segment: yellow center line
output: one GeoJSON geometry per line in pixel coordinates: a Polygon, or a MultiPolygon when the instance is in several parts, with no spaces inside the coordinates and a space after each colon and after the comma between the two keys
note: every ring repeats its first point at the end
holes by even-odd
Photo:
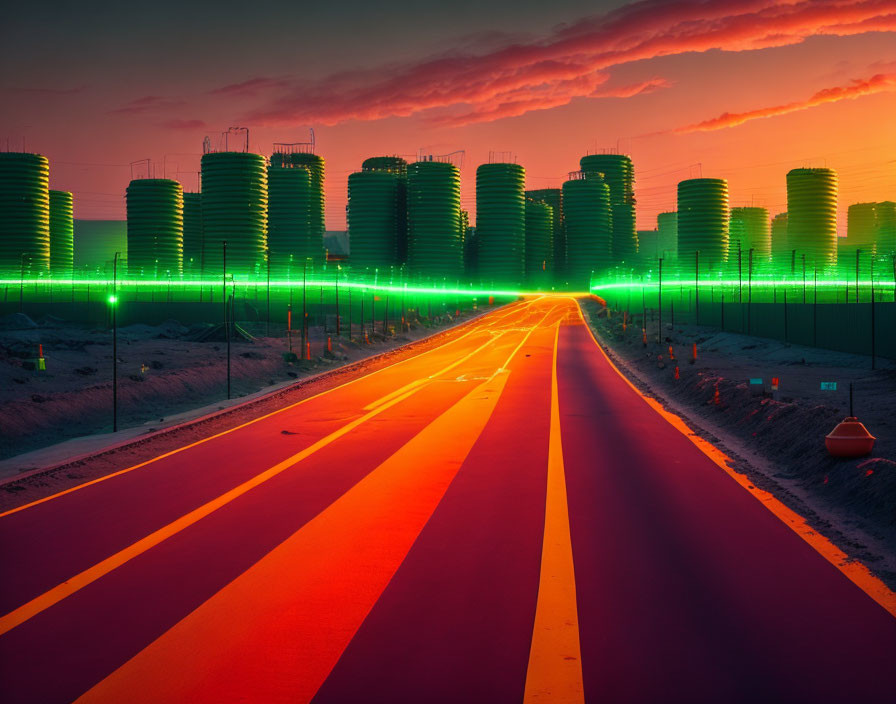
{"type": "Polygon", "coordinates": [[[551,405],[545,524],[541,568],[534,626],[524,694],[524,703],[545,702],[575,704],[585,702],[581,658],[574,566],[569,521],[566,484],[561,440],[557,372],[558,343],[560,322],[557,322],[554,342],[551,387],[551,405]]]}
{"type": "Polygon", "coordinates": [[[488,329],[506,318],[531,306],[534,301],[527,301],[518,306],[512,306],[510,310],[494,317],[488,316],[482,320],[473,322],[470,329],[458,337],[406,359],[398,361],[313,395],[210,436],[174,449],[147,460],[121,470],[116,471],[1,513],[0,518],[8,516],[108,480],[131,472],[166,458],[219,438],[309,402],[402,364],[406,364],[461,340],[475,333],[488,329]]]}
{"type": "MultiPolygon", "coordinates": [[[[5,633],[155,546],[263,483],[322,449],[387,409],[405,400],[423,387],[417,386],[396,397],[348,423],[296,454],[271,467],[236,487],[199,507],[35,598],[0,618],[0,635],[5,633]]],[[[449,365],[435,375],[443,374],[495,342],[500,335],[488,340],[464,358],[449,365]]]]}

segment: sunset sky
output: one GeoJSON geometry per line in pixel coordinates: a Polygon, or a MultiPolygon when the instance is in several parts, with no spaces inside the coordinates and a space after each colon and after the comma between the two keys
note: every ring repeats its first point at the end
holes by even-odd
{"type": "Polygon", "coordinates": [[[157,174],[180,179],[186,190],[196,190],[202,139],[236,125],[249,127],[251,150],[270,155],[273,142],[306,141],[311,126],[327,165],[327,229],[344,229],[346,178],[368,155],[464,152],[464,207],[475,210],[475,169],[493,151],[512,152],[527,171],[528,188],[559,186],[586,151],[614,148],[631,155],[635,163],[639,229],[654,228],[657,212],[675,209],[675,183],[697,175],[728,178],[732,205],[764,205],[773,213],[786,209],[785,173],[798,166],[828,166],[840,172],[842,211],[849,203],[896,198],[896,0],[783,2],[736,0],[729,2],[646,1],[633,3],[572,0],[336,2],[159,2],[149,3],[66,2],[30,3],[5,14],[0,47],[0,134],[3,149],[38,151],[51,160],[51,187],[74,191],[76,219],[122,219],[131,161],[152,158],[157,174]]]}

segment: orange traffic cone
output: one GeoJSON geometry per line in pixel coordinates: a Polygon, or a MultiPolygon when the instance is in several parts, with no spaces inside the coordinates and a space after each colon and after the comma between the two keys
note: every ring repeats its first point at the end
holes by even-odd
{"type": "Polygon", "coordinates": [[[714,387],[713,401],[714,405],[719,405],[720,403],[720,396],[718,387],[718,383],[717,381],[714,387]]]}
{"type": "Polygon", "coordinates": [[[306,341],[305,357],[306,361],[311,359],[311,348],[310,341],[308,341],[307,343],[306,341]]]}
{"type": "Polygon", "coordinates": [[[328,352],[332,352],[332,341],[330,336],[328,336],[327,341],[327,350],[328,352]]]}
{"type": "Polygon", "coordinates": [[[679,380],[680,379],[680,375],[679,368],[677,365],[674,370],[674,376],[675,380],[679,380]]]}

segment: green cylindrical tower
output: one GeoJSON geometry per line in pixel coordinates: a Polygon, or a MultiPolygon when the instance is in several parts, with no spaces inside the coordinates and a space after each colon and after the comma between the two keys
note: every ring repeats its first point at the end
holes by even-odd
{"type": "Polygon", "coordinates": [[[876,203],[877,227],[877,231],[875,239],[876,245],[876,255],[890,257],[896,255],[896,202],[892,201],[884,201],[876,203]]]}
{"type": "Polygon", "coordinates": [[[185,273],[195,277],[199,277],[202,267],[203,235],[201,193],[194,193],[184,192],[183,197],[183,268],[185,273]]]}
{"type": "Polygon", "coordinates": [[[519,287],[523,282],[525,275],[525,169],[516,163],[491,163],[480,165],[477,170],[476,191],[477,214],[476,221],[478,244],[478,275],[483,284],[495,287],[519,287]]]}
{"type": "Polygon", "coordinates": [[[565,227],[562,205],[562,190],[557,188],[526,190],[526,196],[535,201],[544,203],[552,207],[552,217],[553,229],[552,233],[553,251],[553,260],[552,277],[554,282],[559,284],[565,281],[566,259],[567,257],[565,227]]]}
{"type": "Polygon", "coordinates": [[[526,281],[527,287],[537,290],[545,290],[551,288],[552,278],[553,243],[552,239],[553,229],[553,209],[545,203],[527,199],[525,205],[525,247],[526,281]]]}
{"type": "Polygon", "coordinates": [[[788,216],[787,212],[777,214],[772,220],[771,225],[771,245],[773,261],[777,262],[780,265],[790,260],[791,253],[788,246],[787,235],[787,230],[788,216]]]}
{"type": "Polygon", "coordinates": [[[312,180],[310,171],[303,167],[284,167],[271,165],[268,169],[268,254],[272,270],[279,276],[292,278],[292,273],[300,269],[305,258],[319,259],[322,239],[311,226],[312,194],[312,180]]]}
{"type": "Polygon", "coordinates": [[[742,258],[747,256],[748,251],[752,248],[754,261],[768,260],[771,255],[771,227],[767,209],[760,207],[738,207],[730,209],[729,243],[729,258],[734,256],[739,242],[742,253],[742,258]]]}
{"type": "Polygon", "coordinates": [[[169,275],[178,276],[182,273],[183,253],[183,192],[180,182],[168,179],[140,179],[131,181],[126,191],[128,256],[128,276],[149,279],[166,279],[169,275]]]}
{"type": "Polygon", "coordinates": [[[614,258],[617,263],[631,258],[638,252],[638,243],[635,218],[634,179],[634,169],[630,156],[618,154],[595,154],[585,156],[580,159],[580,167],[587,177],[589,173],[600,173],[609,187],[612,218],[612,249],[614,258]]]}
{"type": "Polygon", "coordinates": [[[369,170],[351,174],[348,179],[348,201],[347,214],[350,249],[350,262],[353,270],[360,272],[377,269],[386,270],[397,265],[398,234],[397,209],[399,175],[386,170],[379,171],[369,170]]]}
{"type": "Polygon", "coordinates": [[[396,263],[399,265],[407,263],[407,160],[397,156],[381,156],[366,158],[362,163],[362,171],[379,171],[391,173],[397,177],[397,193],[395,206],[396,214],[395,218],[396,240],[396,263]]]}
{"type": "Polygon", "coordinates": [[[46,273],[50,265],[50,224],[49,163],[46,157],[36,154],[12,152],[1,152],[0,157],[0,270],[10,276],[15,276],[46,273]]]}
{"type": "Polygon", "coordinates": [[[679,260],[683,266],[689,267],[696,261],[695,252],[699,251],[699,261],[700,271],[705,274],[726,262],[729,255],[729,215],[727,182],[723,179],[699,178],[682,181],[678,185],[678,250],[679,260]]]}
{"type": "Polygon", "coordinates": [[[662,212],[657,215],[657,249],[661,256],[673,259],[677,258],[678,248],[678,214],[676,210],[669,212],[662,212]]]}
{"type": "Polygon", "coordinates": [[[261,272],[266,262],[268,198],[267,164],[263,156],[246,152],[213,152],[202,155],[202,185],[203,252],[202,257],[203,277],[214,278],[222,275],[222,243],[227,242],[227,273],[245,276],[261,272]]]}
{"type": "Polygon", "coordinates": [[[876,240],[878,227],[877,208],[878,204],[874,202],[868,203],[857,203],[848,206],[847,217],[847,235],[846,239],[849,244],[859,246],[869,245],[876,240]]]}
{"type": "Polygon", "coordinates": [[[798,168],[787,173],[788,242],[790,249],[795,249],[798,261],[805,255],[806,266],[811,272],[812,266],[821,269],[836,264],[838,239],[836,226],[838,183],[837,173],[825,168],[798,168]]]}
{"type": "Polygon", "coordinates": [[[309,223],[310,221],[309,251],[305,256],[310,257],[317,262],[322,262],[324,258],[323,237],[326,229],[325,212],[325,161],[321,156],[306,152],[275,152],[271,158],[271,166],[301,166],[307,168],[310,173],[311,183],[309,223]]]}
{"type": "Polygon", "coordinates": [[[53,276],[66,276],[71,275],[73,268],[73,243],[74,239],[73,222],[73,193],[65,191],[49,190],[50,214],[50,268],[53,276]]]}
{"type": "Polygon", "coordinates": [[[562,188],[562,204],[566,225],[567,247],[567,268],[569,284],[574,290],[588,290],[592,275],[599,276],[613,264],[611,245],[611,216],[609,200],[609,189],[602,179],[593,174],[586,177],[582,173],[565,182],[562,188]]]}
{"type": "Polygon", "coordinates": [[[419,161],[408,165],[408,264],[411,271],[420,276],[442,279],[455,280],[463,275],[463,249],[458,226],[460,215],[460,172],[452,163],[432,161],[419,161]]]}

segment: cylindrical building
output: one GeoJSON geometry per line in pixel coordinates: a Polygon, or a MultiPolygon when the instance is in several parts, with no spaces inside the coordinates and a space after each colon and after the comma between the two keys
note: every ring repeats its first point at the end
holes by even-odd
{"type": "Polygon", "coordinates": [[[278,277],[292,278],[293,272],[301,270],[305,258],[319,259],[322,239],[311,226],[312,184],[311,173],[305,167],[284,167],[271,165],[268,169],[268,255],[271,267],[278,277]]]}
{"type": "Polygon", "coordinates": [[[791,254],[788,244],[787,237],[787,230],[788,216],[787,212],[777,214],[772,220],[771,225],[772,259],[779,266],[783,265],[785,261],[789,261],[791,254]]]}
{"type": "Polygon", "coordinates": [[[74,240],[73,219],[73,196],[71,192],[54,190],[49,190],[50,214],[50,269],[54,276],[70,276],[73,269],[73,244],[74,240]]]}
{"type": "Polygon", "coordinates": [[[178,276],[182,273],[183,253],[183,195],[181,183],[170,179],[138,179],[130,182],[126,192],[128,257],[128,276],[149,279],[164,279],[169,276],[178,276]]]}
{"type": "Polygon", "coordinates": [[[876,204],[877,225],[876,242],[876,255],[879,256],[891,257],[896,255],[896,202],[892,201],[883,201],[876,204]]]}
{"type": "Polygon", "coordinates": [[[587,177],[580,173],[563,184],[562,192],[567,241],[567,268],[569,285],[576,290],[588,290],[593,274],[597,277],[613,265],[611,245],[611,218],[608,187],[601,179],[592,174],[587,177]]]}
{"type": "Polygon", "coordinates": [[[764,261],[769,259],[771,255],[771,227],[767,209],[760,207],[737,207],[730,210],[729,248],[729,258],[734,257],[739,243],[742,253],[742,257],[746,257],[748,252],[752,247],[754,261],[764,261]]]}
{"type": "Polygon", "coordinates": [[[552,240],[553,226],[553,209],[545,203],[528,199],[525,203],[525,248],[526,282],[527,287],[537,290],[545,290],[551,288],[552,274],[553,244],[552,240]]]}
{"type": "Polygon", "coordinates": [[[202,265],[204,278],[213,278],[223,275],[223,243],[226,242],[227,273],[243,276],[259,273],[266,262],[268,199],[267,165],[264,156],[245,152],[212,152],[204,154],[201,161],[203,241],[202,265]]]}
{"type": "Polygon", "coordinates": [[[550,188],[546,189],[527,190],[525,196],[537,202],[545,203],[552,208],[552,219],[553,265],[551,273],[553,281],[557,283],[565,281],[566,257],[567,259],[565,228],[562,205],[562,190],[558,188],[550,188]]]}
{"type": "Polygon", "coordinates": [[[275,152],[271,158],[271,165],[275,167],[290,166],[294,167],[301,166],[307,168],[310,173],[311,183],[309,220],[310,224],[309,245],[310,250],[305,256],[312,258],[317,262],[322,262],[324,258],[323,239],[326,228],[325,213],[325,161],[321,156],[306,152],[275,152]]]}
{"type": "Polygon", "coordinates": [[[838,186],[837,173],[828,168],[801,168],[791,170],[787,175],[788,233],[788,245],[796,254],[798,261],[804,256],[807,268],[811,271],[812,267],[822,269],[837,263],[837,230],[836,225],[838,186]]]}
{"type": "Polygon", "coordinates": [[[460,217],[460,172],[452,163],[426,160],[412,163],[408,167],[408,266],[414,274],[439,280],[455,280],[463,275],[463,248],[458,225],[460,217]]]}
{"type": "Polygon", "coordinates": [[[201,192],[184,192],[183,197],[183,268],[185,273],[192,277],[199,277],[202,267],[203,236],[202,217],[201,192]]]}
{"type": "Polygon", "coordinates": [[[399,175],[387,170],[368,170],[351,174],[348,179],[348,194],[347,217],[350,248],[350,260],[353,271],[360,272],[377,269],[386,270],[398,264],[398,213],[397,208],[399,175]]]}
{"type": "Polygon", "coordinates": [[[395,218],[396,240],[396,263],[400,265],[407,263],[407,160],[397,156],[369,157],[362,162],[362,171],[384,171],[395,175],[397,179],[397,193],[395,205],[396,214],[395,218]]]}
{"type": "Polygon", "coordinates": [[[695,253],[699,251],[699,264],[701,272],[706,273],[718,267],[727,261],[729,254],[729,215],[727,182],[723,179],[700,178],[682,181],[678,185],[678,215],[677,219],[678,237],[678,255],[681,266],[690,267],[692,262],[696,263],[695,253]]]}
{"type": "Polygon", "coordinates": [[[13,152],[1,152],[0,157],[0,271],[10,276],[40,274],[48,271],[50,263],[50,226],[49,163],[46,157],[37,154],[13,152]]]}
{"type": "Polygon", "coordinates": [[[670,212],[662,212],[657,215],[657,246],[658,256],[668,257],[674,259],[678,256],[678,214],[676,210],[670,212]]]}
{"type": "Polygon", "coordinates": [[[476,193],[479,279],[485,285],[500,288],[521,286],[525,276],[526,222],[525,195],[525,169],[516,163],[490,163],[480,165],[477,170],[476,193]]]}
{"type": "Polygon", "coordinates": [[[633,164],[629,156],[620,154],[595,154],[585,156],[580,159],[580,168],[585,174],[598,173],[602,175],[609,188],[612,219],[612,248],[614,260],[618,263],[632,258],[638,251],[638,240],[636,231],[633,164]]]}
{"type": "Polygon", "coordinates": [[[878,227],[876,202],[858,203],[848,206],[847,217],[847,241],[850,245],[863,246],[872,244],[876,241],[878,227]]]}

